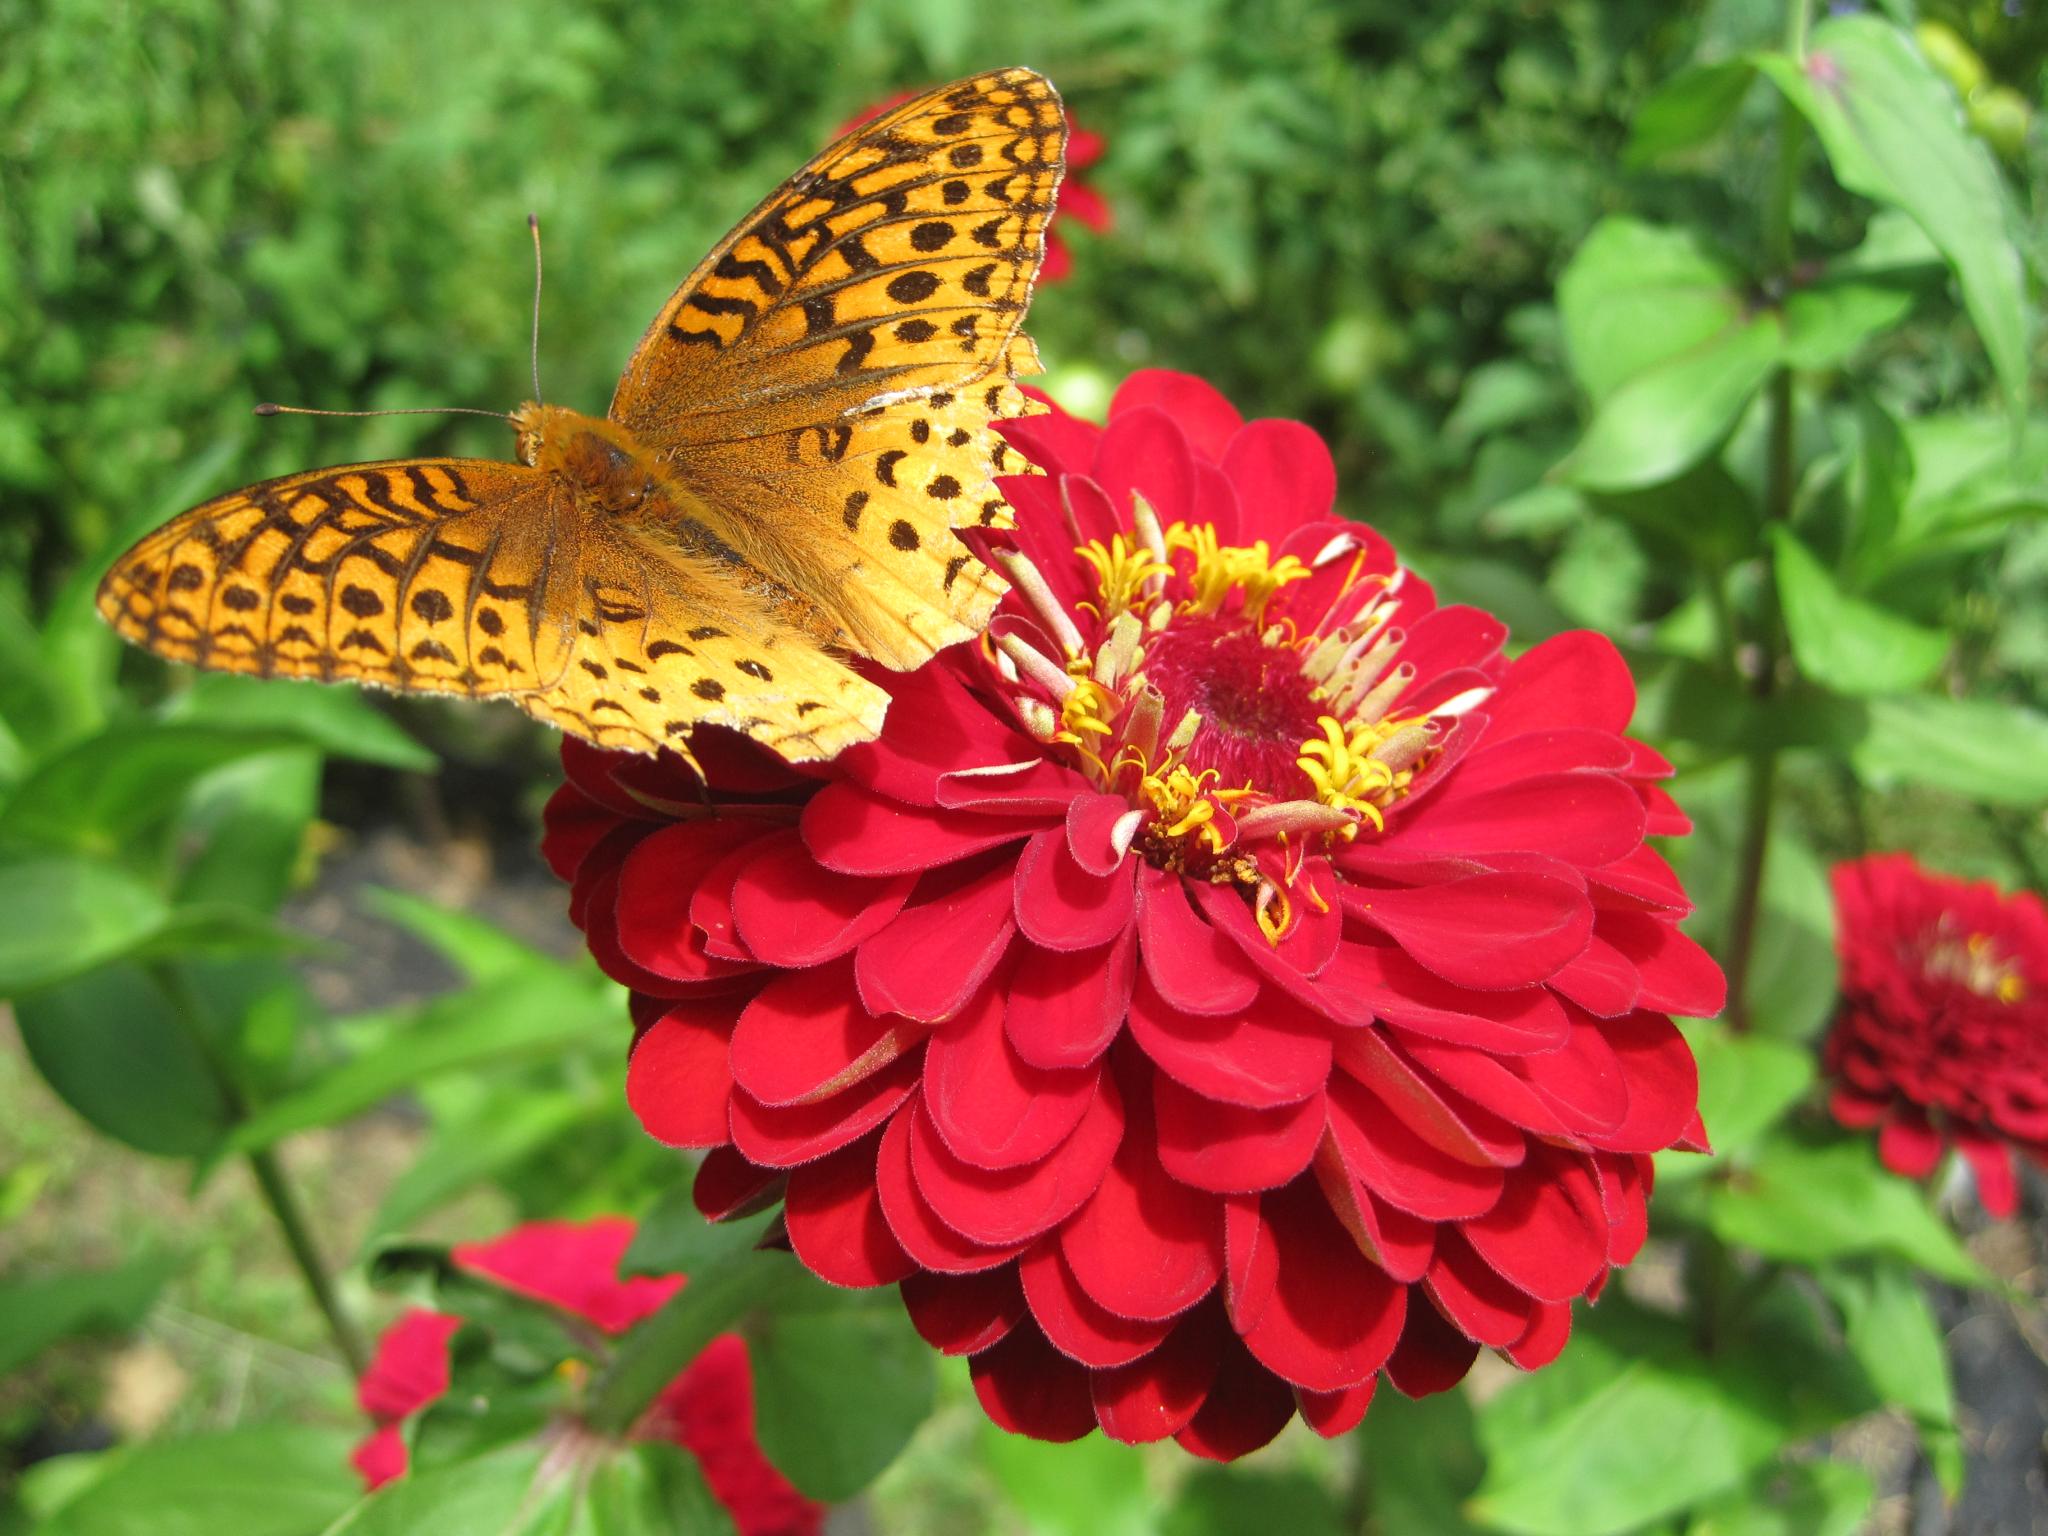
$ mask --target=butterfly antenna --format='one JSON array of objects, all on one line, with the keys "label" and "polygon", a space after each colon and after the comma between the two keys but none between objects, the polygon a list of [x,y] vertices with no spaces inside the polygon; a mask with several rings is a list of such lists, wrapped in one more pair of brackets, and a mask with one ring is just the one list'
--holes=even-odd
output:
[{"label": "butterfly antenna", "polygon": [[531,364],[534,399],[537,405],[543,401],[538,365],[538,344],[542,282],[542,265],[540,232],[537,214],[529,213],[528,222],[532,237],[534,252],[535,275],[531,335]]},{"label": "butterfly antenna", "polygon": [[514,417],[507,413],[500,413],[477,408],[451,407],[397,408],[370,410],[335,410],[294,407],[265,401],[254,407],[253,414],[260,416],[272,416],[282,414],[337,417],[369,417],[414,414],[472,414],[517,424]]}]

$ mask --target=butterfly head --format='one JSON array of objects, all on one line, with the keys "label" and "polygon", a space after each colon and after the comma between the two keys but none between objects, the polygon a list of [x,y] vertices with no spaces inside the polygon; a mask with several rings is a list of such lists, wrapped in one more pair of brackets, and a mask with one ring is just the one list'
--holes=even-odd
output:
[{"label": "butterfly head", "polygon": [[662,477],[649,456],[626,429],[608,419],[594,418],[565,407],[526,402],[512,414],[519,462],[567,477],[592,506],[613,514],[630,513],[655,496]]}]

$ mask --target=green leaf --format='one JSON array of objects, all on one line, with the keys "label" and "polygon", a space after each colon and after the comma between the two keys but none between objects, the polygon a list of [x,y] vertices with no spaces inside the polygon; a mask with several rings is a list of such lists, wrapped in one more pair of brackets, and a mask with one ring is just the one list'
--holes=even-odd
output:
[{"label": "green leaf", "polygon": [[1696,1513],[1685,1529],[1685,1536],[1853,1536],[1864,1528],[1876,1491],[1869,1475],[1861,1467],[1834,1462],[1806,1462],[1769,1469],[1749,1486],[1713,1502]]},{"label": "green leaf", "polygon": [[1846,1344],[1883,1399],[1912,1417],[1945,1484],[1953,1494],[1952,1476],[1959,1481],[1960,1459],[1956,1436],[1955,1401],[1942,1329],[1915,1275],[1900,1266],[1882,1263],[1872,1265],[1828,1266],[1816,1272],[1823,1291],[1840,1311]]},{"label": "green leaf", "polygon": [[393,922],[435,949],[473,983],[488,983],[534,969],[559,970],[558,963],[484,919],[393,890],[372,887],[364,892],[365,905],[375,914]]},{"label": "green leaf", "polygon": [[1930,785],[1970,799],[2030,809],[2048,802],[2048,717],[2023,707],[1986,699],[1954,699],[1930,693],[1869,700],[1865,731],[1850,752],[1858,776],[1875,789],[1906,783]]},{"label": "green leaf", "polygon": [[[1014,1510],[1034,1536],[1150,1536],[1162,1526],[1147,1484],[1143,1450],[1094,1435],[1070,1444],[1053,1444],[1009,1434],[985,1420],[979,1431],[978,1453]],[[1212,1486],[1185,1490],[1164,1523],[1166,1531],[1225,1532],[1233,1529],[1228,1520],[1189,1521],[1182,1512],[1199,1509],[1205,1498],[1220,1512],[1225,1508]],[[1237,1478],[1225,1477],[1223,1483],[1242,1487]],[[1279,1529],[1299,1529],[1283,1521]]]},{"label": "green leaf", "polygon": [[200,676],[165,711],[169,718],[246,731],[279,731],[332,756],[413,772],[432,772],[438,764],[434,754],[413,740],[361,690],[281,680],[266,680],[215,673]]},{"label": "green leaf", "polygon": [[15,1015],[28,1055],[56,1093],[94,1128],[138,1150],[165,1156],[199,1156],[216,1147],[232,1125],[232,1107],[202,1044],[151,975],[133,964],[114,964],[16,1001]]},{"label": "green leaf", "polygon": [[1919,1187],[1880,1167],[1872,1138],[1852,1136],[1816,1147],[1781,1139],[1765,1147],[1741,1177],[1709,1191],[1707,1210],[1708,1225],[1725,1241],[1755,1250],[1772,1258],[1808,1265],[1858,1257],[1891,1256],[1963,1285],[1985,1285],[1987,1277],[1950,1230],[1932,1213]]},{"label": "green leaf", "polygon": [[469,1189],[495,1178],[531,1157],[593,1114],[586,1097],[572,1092],[537,1090],[523,1083],[516,1092],[488,1095],[479,1113],[445,1121],[437,1116],[432,1139],[387,1191],[367,1229],[372,1239],[400,1231]]},{"label": "green leaf", "polygon": [[1569,483],[1591,490],[1626,490],[1670,480],[1704,458],[1724,439],[1781,357],[1783,328],[1777,316],[1765,313],[1726,328],[1632,375],[1599,404],[1580,444],[1556,471]]},{"label": "green leaf", "polygon": [[111,1270],[62,1272],[0,1282],[0,1378],[18,1369],[52,1344],[75,1335],[126,1332],[139,1324],[177,1264],[169,1255],[148,1255]]},{"label": "green leaf", "polygon": [[633,1240],[620,1262],[620,1273],[630,1276],[663,1276],[675,1274],[696,1274],[752,1251],[768,1228],[770,1218],[766,1213],[716,1222],[708,1221],[694,1203],[691,1180],[681,1180],[669,1186],[638,1226]]},{"label": "green leaf", "polygon": [[179,841],[198,845],[177,882],[180,903],[229,905],[260,913],[274,913],[288,893],[299,866],[308,828],[318,810],[322,759],[310,748],[292,748],[250,757],[216,771],[200,782],[183,810],[178,829]]},{"label": "green leaf", "polygon": [[545,1483],[540,1472],[545,1448],[536,1441],[511,1444],[482,1457],[418,1471],[384,1485],[326,1528],[326,1536],[417,1536],[430,1532],[487,1533],[491,1536],[556,1536],[567,1522],[571,1491],[563,1479],[564,1467]]},{"label": "green leaf", "polygon": [[1661,83],[1637,110],[1624,160],[1633,168],[1644,168],[1709,142],[1733,120],[1755,80],[1755,66],[1747,59],[1733,59],[1685,68]]},{"label": "green leaf", "polygon": [[349,1506],[360,1486],[347,1460],[352,1436],[347,1431],[282,1424],[244,1428],[213,1435],[158,1441],[115,1453],[117,1461],[37,1530],[36,1536],[302,1536],[320,1529]]},{"label": "green leaf", "polygon": [[695,1458],[674,1445],[658,1442],[628,1444],[602,1461],[590,1476],[568,1536],[734,1536],[733,1520],[711,1491]]},{"label": "green leaf", "polygon": [[1917,285],[1910,280],[1832,271],[1811,284],[1795,288],[1784,298],[1785,360],[1789,366],[1805,370],[1825,370],[1843,365],[1868,342],[1892,329],[1908,315],[1917,300]]},{"label": "green leaf", "polygon": [[1519,358],[1493,360],[1473,370],[1465,382],[1457,404],[1443,425],[1445,444],[1461,450],[1491,434],[1558,411],[1569,411],[1569,401],[1563,398],[1564,387],[1552,370],[1541,369]]},{"label": "green leaf", "polygon": [[1897,511],[1897,542],[1904,546],[1923,544],[1977,529],[1993,529],[2018,517],[2048,513],[2048,426],[2030,417],[2016,444],[2009,419],[1973,411],[1920,416],[1904,423],[1904,458],[1911,468],[1910,484]]},{"label": "green leaf", "polygon": [[45,763],[20,785],[0,816],[0,837],[12,842],[109,852],[122,849],[143,831],[167,818],[201,778],[227,765],[295,744],[289,734],[128,720],[79,743]]},{"label": "green leaf", "polygon": [[1426,1533],[1430,1536],[1482,1536],[1466,1515],[1467,1500],[1480,1484],[1484,1467],[1471,1398],[1461,1390],[1412,1399],[1393,1392],[1377,1398],[1360,1430],[1370,1471],[1364,1487],[1376,1530],[1391,1536]]},{"label": "green leaf", "polygon": [[1953,93],[1898,28],[1870,16],[1839,16],[1815,27],[1804,62],[1776,55],[1757,63],[1813,125],[1840,183],[1853,192],[1900,208],[1912,216],[1943,254],[1961,285],[1964,302],[1989,354],[2008,406],[2016,414],[2025,406],[2030,330],[2021,258],[2011,237],[2005,198],[1992,152],[1968,132]]},{"label": "green leaf", "polygon": [[[1267,1536],[1275,1531],[1293,1536],[1342,1536],[1349,1528],[1337,1498],[1321,1480],[1304,1470],[1264,1471],[1201,1466],[1187,1477],[1156,1527],[1148,1521],[1142,1529],[1157,1529],[1161,1536]],[[1386,1468],[1375,1461],[1371,1476],[1375,1482]],[[1082,1523],[1074,1528],[1084,1533],[1105,1528]],[[1055,1465],[1047,1469],[1053,1481],[1064,1475]],[[1444,1527],[1431,1527],[1432,1536],[1450,1536]],[[1387,1530],[1416,1530],[1420,1527],[1381,1526]],[[1017,1437],[1007,1437],[1012,1444],[1032,1443]]]},{"label": "green leaf", "polygon": [[1701,1021],[1682,1021],[1680,1027],[1691,1045],[1700,1076],[1700,1115],[1715,1151],[1712,1160],[1684,1152],[1660,1153],[1657,1168],[1659,1183],[1708,1173],[1727,1161],[1741,1162],[1743,1155],[1807,1093],[1818,1072],[1812,1049],[1757,1033],[1739,1035],[1718,1024]]},{"label": "green leaf", "polygon": [[851,1497],[889,1466],[932,1410],[937,1383],[932,1354],[893,1295],[843,1290],[810,1281],[780,1294],[776,1304],[750,1314],[745,1329],[754,1376],[757,1434],[764,1453],[796,1486],[812,1498],[833,1503]]},{"label": "green leaf", "polygon": [[1568,263],[1558,282],[1558,306],[1574,376],[1597,406],[1630,379],[1743,327],[1748,311],[1741,274],[1692,232],[1615,215],[1600,221]]},{"label": "green leaf", "polygon": [[160,895],[124,871],[93,858],[52,854],[0,859],[0,996],[16,997],[56,983],[133,950],[163,926],[169,914]]},{"label": "green leaf", "polygon": [[1872,603],[1842,591],[1831,572],[1783,525],[1771,528],[1775,573],[1789,638],[1800,670],[1814,682],[1841,693],[1864,694],[1902,692],[1925,682],[1940,665],[1950,647],[1947,634],[1912,623]]},{"label": "green leaf", "polygon": [[1712,1355],[1698,1354],[1682,1321],[1641,1311],[1612,1293],[1590,1314],[1581,1309],[1573,1342],[1558,1362],[1500,1392],[1477,1411],[1487,1463],[1481,1486],[1466,1508],[1486,1525],[1517,1536],[1610,1536],[1675,1513],[1736,1484],[1791,1443],[1863,1412],[1871,1405],[1867,1385],[1843,1368],[1805,1297],[1782,1281],[1764,1296]]},{"label": "green leaf", "polygon": [[271,1102],[236,1129],[227,1150],[241,1152],[256,1150],[301,1131],[346,1120],[436,1075],[550,1057],[599,1043],[619,1026],[612,989],[596,989],[572,972],[529,970],[486,986],[440,998],[420,1010],[383,1045],[319,1076],[301,1091]]}]

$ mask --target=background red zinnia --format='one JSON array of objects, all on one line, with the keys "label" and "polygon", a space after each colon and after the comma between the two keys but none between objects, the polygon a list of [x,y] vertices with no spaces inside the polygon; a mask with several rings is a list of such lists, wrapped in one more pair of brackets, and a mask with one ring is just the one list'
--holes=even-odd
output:
[{"label": "background red zinnia", "polygon": [[[741,1536],[815,1536],[824,1511],[798,1494],[764,1456],[755,1440],[751,1372],[744,1342],[735,1334],[717,1337],[658,1397],[635,1430],[636,1437],[670,1440],[695,1456],[713,1494],[732,1516]],[[456,1267],[531,1299],[553,1305],[611,1335],[621,1334],[658,1309],[686,1283],[684,1275],[619,1279],[617,1269],[635,1234],[632,1221],[611,1216],[583,1222],[532,1221],[488,1242],[455,1245],[450,1257]],[[378,1426],[351,1458],[370,1489],[405,1474],[409,1460],[403,1423],[448,1393],[451,1384],[450,1347],[464,1320],[456,1315],[415,1307],[386,1329],[358,1386],[359,1404]]]},{"label": "background red zinnia", "polygon": [[1625,733],[1635,701],[1627,666],[1604,638],[1569,633],[1507,661],[1504,625],[1476,608],[1441,604],[1376,532],[1333,516],[1334,470],[1322,441],[1296,422],[1250,421],[1195,378],[1145,371],[1125,381],[1102,429],[1055,411],[1005,428],[1044,475],[1003,481],[1019,526],[977,533],[977,548],[1014,581],[985,641],[883,682],[895,696],[882,739],[800,774],[727,737],[698,736],[702,780],[678,758],[627,758],[564,743],[568,782],[549,806],[547,849],[600,964],[635,991],[631,1103],[655,1137],[710,1150],[697,1179],[698,1204],[713,1218],[781,1195],[790,1245],[815,1273],[843,1286],[895,1283],[927,1340],[971,1360],[980,1401],[1003,1427],[1053,1440],[1104,1432],[1228,1459],[1265,1443],[1297,1412],[1325,1435],[1357,1424],[1382,1373],[1411,1395],[1454,1385],[1483,1346],[1533,1368],[1563,1348],[1576,1296],[1592,1297],[1643,1242],[1652,1151],[1702,1143],[1693,1060],[1669,1017],[1720,1008],[1719,969],[1676,926],[1690,906],[1646,835],[1684,833],[1687,821],[1655,784],[1670,767]]},{"label": "background red zinnia", "polygon": [[1985,1208],[1999,1218],[2013,1214],[2018,1196],[2013,1149],[2048,1163],[2048,909],[2029,891],[2006,896],[1988,882],[1974,883],[1926,872],[1908,855],[1888,854],[1843,863],[1833,870],[1842,998],[1827,1048],[1827,1062],[1837,1080],[1830,1103],[1837,1118],[1851,1128],[1879,1127],[1879,1156],[1893,1171],[1915,1179],[1932,1173],[1951,1142],[1970,1163]]}]

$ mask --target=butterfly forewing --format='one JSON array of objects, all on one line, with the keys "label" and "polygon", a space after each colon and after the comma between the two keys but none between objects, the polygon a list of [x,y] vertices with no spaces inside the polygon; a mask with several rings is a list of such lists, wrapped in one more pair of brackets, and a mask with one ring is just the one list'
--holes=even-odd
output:
[{"label": "butterfly forewing", "polygon": [[126,637],[173,660],[248,674],[364,683],[407,691],[510,698],[530,713],[599,744],[643,751],[682,745],[694,724],[715,723],[752,731],[794,758],[826,757],[877,732],[884,708],[881,693],[803,636],[781,628],[726,575],[680,555],[667,559],[636,548],[577,506],[561,481],[525,466],[481,460],[418,460],[345,467],[287,477],[225,496],[185,514],[126,553],[100,585],[99,610]]},{"label": "butterfly forewing", "polygon": [[992,474],[1025,471],[989,429],[992,421],[1036,409],[1010,382],[1012,373],[1036,371],[1035,355],[1018,330],[1039,265],[1062,165],[1065,122],[1051,84],[1028,70],[995,71],[928,94],[852,132],[770,197],[704,262],[657,317],[621,380],[611,414],[657,451],[723,523],[725,538],[771,580],[809,595],[839,624],[847,642],[893,667],[904,668],[979,630],[1001,588],[950,532],[994,520]]}]

